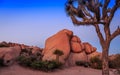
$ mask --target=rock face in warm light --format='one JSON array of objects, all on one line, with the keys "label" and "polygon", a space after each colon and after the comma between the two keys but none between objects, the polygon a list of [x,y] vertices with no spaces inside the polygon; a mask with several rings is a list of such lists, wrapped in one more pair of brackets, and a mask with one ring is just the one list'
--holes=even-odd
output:
[{"label": "rock face in warm light", "polygon": [[63,56],[62,54],[59,58],[59,63],[60,61],[63,65],[64,63],[70,65],[68,66],[72,65],[76,65],[74,64],[78,61],[82,61],[85,62],[89,61],[91,57],[99,55],[101,55],[101,54],[96,52],[97,49],[90,44],[91,43],[86,42],[82,42],[78,36],[74,35],[72,31],[65,29],[62,30],[50,37],[45,41],[45,48],[43,49],[40,48],[35,46],[29,46],[22,44],[14,43],[8,42],[10,43],[5,42],[1,42],[0,45],[0,59],[3,59],[4,60],[3,64],[5,65],[9,65],[12,64],[12,63],[18,56],[23,54],[23,55],[27,56],[31,55],[34,56],[39,55],[38,61],[39,60],[44,60],[42,61],[48,60],[46,61],[56,60],[56,55],[54,54],[55,50],[59,50],[63,52]]},{"label": "rock face in warm light", "polygon": [[96,51],[96,48],[91,45],[90,43],[86,42],[84,44],[83,42],[85,52],[88,54],[90,54]]},{"label": "rock face in warm light", "polygon": [[2,42],[0,42],[0,59],[4,60],[3,61],[3,64],[6,65],[11,65],[20,54],[25,51],[25,52],[30,53],[30,51],[33,55],[39,53],[37,54],[42,54],[42,49],[36,46],[29,46],[22,44],[14,43],[10,42],[8,43],[4,41]]},{"label": "rock face in warm light", "polygon": [[83,51],[84,47],[84,46],[81,42],[80,38],[76,36],[73,36],[71,40],[71,49],[74,53],[78,53]]},{"label": "rock face in warm light", "polygon": [[60,31],[59,32],[52,36],[48,38],[45,42],[45,48],[43,50],[42,55],[43,53],[43,58],[41,59],[46,60],[54,60],[56,59],[56,55],[54,54],[53,54],[56,49],[62,50],[61,51],[65,54],[61,56],[60,57],[60,62],[63,63],[67,60],[68,63],[70,63],[70,65],[75,65],[75,62],[78,61],[88,61],[88,57],[87,55],[92,53],[96,51],[96,48],[94,47],[89,43],[85,43],[83,42],[82,44],[82,42],[78,36],[74,35],[73,36],[73,32],[69,30],[65,29]]},{"label": "rock face in warm light", "polygon": [[19,46],[14,46],[16,47],[8,47],[4,48],[6,47],[0,48],[0,58],[3,59],[3,64],[6,65],[11,65],[16,58],[20,55],[21,50]]},{"label": "rock face in warm light", "polygon": [[75,35],[71,38],[71,41],[76,42],[82,43],[81,42],[81,41],[79,37]]},{"label": "rock face in warm light", "polygon": [[66,60],[70,53],[70,40],[73,35],[73,32],[69,30],[64,29],[64,30],[61,31],[47,39],[45,43],[45,49],[44,47],[43,53],[44,57],[43,55],[43,60],[55,60],[56,59],[56,55],[54,54],[53,54],[56,49],[57,49],[63,52],[65,54],[60,57],[60,62],[64,63],[65,62],[65,58]]}]

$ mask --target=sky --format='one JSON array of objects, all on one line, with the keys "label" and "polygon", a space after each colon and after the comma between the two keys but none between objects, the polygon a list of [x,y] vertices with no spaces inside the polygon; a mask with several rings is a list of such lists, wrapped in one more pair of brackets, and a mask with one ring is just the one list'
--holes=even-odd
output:
[{"label": "sky", "polygon": [[[84,42],[88,42],[97,48],[97,51],[101,52],[102,50],[97,36],[95,31],[94,27],[90,26],[74,26],[70,18],[65,12],[65,4],[66,0],[0,0],[0,42],[4,41],[11,42],[19,43],[34,46],[38,46],[42,48],[44,48],[45,42],[46,39],[59,31],[63,29],[68,29],[73,31],[74,35],[75,35],[79,36],[83,43]],[[120,53],[120,36],[118,36],[111,42],[110,49],[110,54],[113,54]],[[113,31],[118,27],[116,26],[120,26],[120,20],[119,22],[120,15],[120,11],[117,11],[113,20],[111,23],[111,31]]]}]

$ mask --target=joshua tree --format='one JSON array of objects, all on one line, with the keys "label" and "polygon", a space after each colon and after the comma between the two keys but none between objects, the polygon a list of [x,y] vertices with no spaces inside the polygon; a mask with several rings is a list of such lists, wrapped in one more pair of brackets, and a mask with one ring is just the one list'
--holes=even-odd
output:
[{"label": "joshua tree", "polygon": [[[66,5],[66,11],[70,17],[74,25],[81,26],[94,26],[95,29],[101,45],[102,49],[102,75],[109,75],[108,59],[109,47],[112,40],[116,37],[120,35],[120,29],[118,25],[118,28],[113,32],[111,32],[110,25],[115,13],[118,9],[120,6],[120,0],[100,0],[102,1],[98,0],[67,0]],[[74,2],[77,2],[78,4],[78,5],[76,8]],[[103,25],[103,29],[104,33],[101,32],[101,27],[102,29],[101,25],[102,27]],[[114,1],[114,3],[110,4],[111,1]],[[105,37],[102,35],[105,34]],[[79,18],[81,19],[78,19]]]},{"label": "joshua tree", "polygon": [[56,62],[59,63],[59,56],[63,55],[64,53],[60,50],[56,49],[54,52],[54,53],[56,56]]}]

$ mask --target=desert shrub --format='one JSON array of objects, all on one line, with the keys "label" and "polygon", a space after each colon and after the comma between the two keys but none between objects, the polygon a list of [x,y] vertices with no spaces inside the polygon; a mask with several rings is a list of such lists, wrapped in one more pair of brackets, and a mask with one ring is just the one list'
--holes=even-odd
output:
[{"label": "desert shrub", "polygon": [[88,66],[90,66],[89,62],[81,61],[76,61],[76,63],[74,63],[78,66],[90,67]]},{"label": "desert shrub", "polygon": [[120,54],[117,54],[115,58],[113,60],[109,60],[109,67],[112,68],[120,68]]},{"label": "desert shrub", "polygon": [[56,61],[46,61],[38,60],[37,57],[33,56],[19,56],[18,59],[18,63],[23,66],[28,67],[39,70],[45,71],[48,72],[46,71],[51,71],[55,69],[60,67],[61,65],[61,63],[57,63]]},{"label": "desert shrub", "polygon": [[59,64],[54,61],[33,61],[35,62],[31,63],[31,66],[32,68],[44,71],[51,71],[55,69],[60,67],[61,66],[60,62]]},{"label": "desert shrub", "polygon": [[90,66],[93,68],[98,69],[102,69],[102,60],[97,56],[95,56],[91,58],[90,61]]},{"label": "desert shrub", "polygon": [[30,57],[20,56],[19,55],[18,59],[17,59],[19,64],[23,66],[31,66],[29,65],[33,62],[32,61]]}]

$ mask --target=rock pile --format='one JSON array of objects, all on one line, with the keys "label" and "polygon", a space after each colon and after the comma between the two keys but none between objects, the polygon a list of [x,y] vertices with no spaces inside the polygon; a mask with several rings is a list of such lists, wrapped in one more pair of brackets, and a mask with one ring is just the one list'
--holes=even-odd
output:
[{"label": "rock pile", "polygon": [[88,62],[91,57],[95,55],[99,55],[100,54],[96,52],[96,48],[91,45],[90,43],[86,42],[82,42],[78,36],[74,35],[72,31],[65,29],[62,30],[50,37],[45,41],[45,48],[43,49],[40,48],[35,46],[28,46],[23,44],[13,43],[9,42],[9,43],[2,41],[4,42],[0,42],[0,59],[2,59],[4,63],[4,65],[11,65],[17,57],[21,55],[28,56],[34,56],[38,54],[40,59],[44,61],[45,61],[48,60],[46,61],[56,60],[56,55],[54,54],[55,50],[59,50],[63,52],[63,55],[59,57],[59,61],[64,64],[71,65],[75,65],[75,62],[78,61],[83,61]]},{"label": "rock pile", "polygon": [[43,60],[49,60],[47,61],[51,60],[55,60],[56,58],[55,54],[52,53],[57,49],[61,50],[61,51],[65,54],[60,57],[60,62],[64,64],[64,63],[68,62],[70,65],[74,65],[76,61],[88,61],[88,55],[89,55],[95,52],[96,50],[97,49],[90,44],[91,43],[86,42],[82,42],[78,36],[74,35],[72,31],[65,29],[64,29],[60,31],[54,35],[48,38],[45,42],[45,48],[44,48],[42,53],[43,55],[42,61]]}]

